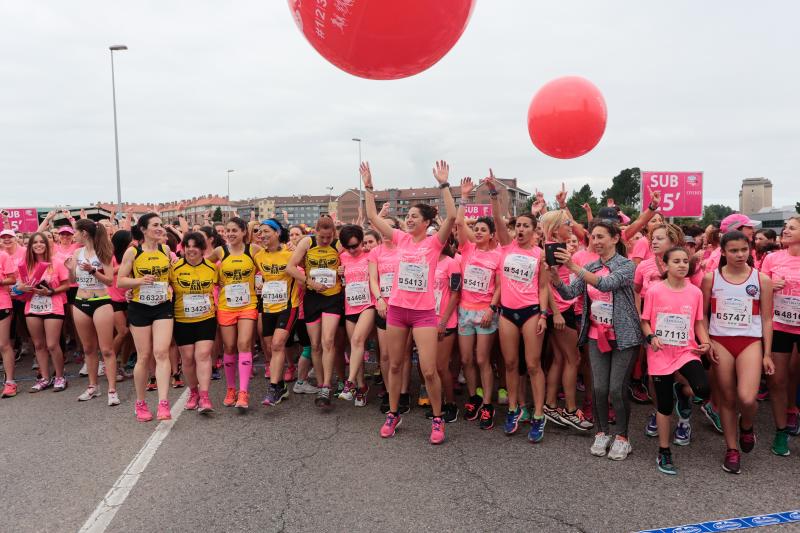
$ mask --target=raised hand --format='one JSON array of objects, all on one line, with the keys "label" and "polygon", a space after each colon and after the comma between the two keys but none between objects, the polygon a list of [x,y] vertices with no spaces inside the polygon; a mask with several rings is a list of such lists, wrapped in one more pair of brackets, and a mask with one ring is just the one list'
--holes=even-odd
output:
[{"label": "raised hand", "polygon": [[661,191],[659,190],[653,191],[648,188],[648,190],[650,193],[650,199],[651,197],[650,204],[653,205],[656,209],[660,206],[661,200]]},{"label": "raised hand", "polygon": [[359,169],[363,184],[365,189],[369,191],[373,188],[373,184],[371,172],[368,162],[361,162]]},{"label": "raised hand", "polygon": [[383,204],[379,213],[379,217],[384,218],[388,216],[390,211],[390,206],[388,201]]},{"label": "raised hand", "polygon": [[492,192],[497,192],[497,181],[495,177],[491,168],[489,170],[489,176],[484,179],[488,189]]},{"label": "raised hand", "polygon": [[433,174],[435,178],[440,185],[446,183],[449,177],[449,166],[447,162],[443,160],[436,162],[433,170]]},{"label": "raised hand", "polygon": [[460,183],[461,189],[461,196],[462,200],[468,199],[470,195],[474,189],[474,184],[471,177],[463,177]]},{"label": "raised hand", "polygon": [[562,187],[560,191],[556,194],[556,200],[558,204],[560,209],[564,209],[566,206],[566,202],[567,192],[565,188],[565,184],[566,183],[562,182]]}]

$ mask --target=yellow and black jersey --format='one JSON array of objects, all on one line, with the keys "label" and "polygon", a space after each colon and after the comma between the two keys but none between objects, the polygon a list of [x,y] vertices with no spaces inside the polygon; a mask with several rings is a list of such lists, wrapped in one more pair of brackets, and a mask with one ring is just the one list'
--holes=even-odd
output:
[{"label": "yellow and black jersey", "polygon": [[204,259],[196,267],[190,264],[183,258],[173,264],[170,274],[170,282],[175,296],[174,303],[174,314],[176,321],[184,323],[198,322],[215,317],[214,289],[218,279],[218,273],[215,265]]},{"label": "yellow and black jersey", "polygon": [[217,267],[221,289],[219,299],[219,310],[238,311],[252,309],[256,309],[257,305],[255,290],[255,276],[257,268],[254,260],[251,254],[250,245],[246,243],[243,254],[232,255],[228,247],[223,246],[223,257]]},{"label": "yellow and black jersey", "polygon": [[282,247],[273,253],[263,249],[256,254],[254,259],[263,279],[261,294],[264,313],[277,313],[299,305],[299,299],[297,281],[285,271],[292,254],[286,247]]},{"label": "yellow and black jersey", "polygon": [[154,283],[140,286],[133,289],[132,301],[152,306],[161,304],[169,300],[169,282],[171,258],[168,247],[161,243],[155,251],[145,251],[140,243],[135,249],[136,253],[132,268],[132,278],[141,278],[150,274],[155,277]]},{"label": "yellow and black jersey", "polygon": [[318,246],[315,236],[311,236],[311,245],[306,253],[305,262],[305,269],[307,282],[313,280],[323,284],[329,288],[319,294],[326,296],[332,296],[340,293],[342,289],[340,279],[337,272],[340,265],[339,253],[336,248],[337,240],[335,239],[327,246]]}]

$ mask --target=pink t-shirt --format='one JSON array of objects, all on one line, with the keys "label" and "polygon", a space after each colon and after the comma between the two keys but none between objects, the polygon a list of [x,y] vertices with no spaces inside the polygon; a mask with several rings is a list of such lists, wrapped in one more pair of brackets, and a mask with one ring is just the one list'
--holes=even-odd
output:
[{"label": "pink t-shirt", "polygon": [[[615,336],[613,322],[613,292],[603,292],[587,282],[586,287],[590,302],[590,322],[588,334],[589,338],[597,340],[599,335],[598,330],[598,325],[604,325],[608,327],[608,332],[607,336],[608,340],[615,340]],[[594,274],[600,277],[604,277],[610,275],[610,270],[604,266]]]},{"label": "pink t-shirt", "polygon": [[721,249],[722,248],[718,247],[713,250],[705,261],[705,269],[704,269],[706,273],[711,272],[717,269],[719,265],[721,257]]},{"label": "pink t-shirt", "polygon": [[399,250],[395,246],[389,247],[381,244],[373,248],[369,253],[369,262],[376,264],[378,275],[378,279],[381,295],[386,300],[390,299],[394,278],[396,274],[400,258]]},{"label": "pink t-shirt", "polygon": [[[437,264],[435,277],[434,290],[436,302],[436,312],[437,316],[441,321],[442,313],[446,310],[451,298],[450,281],[451,277],[455,274],[460,274],[461,270],[458,262],[448,256],[442,256]],[[446,325],[448,329],[457,327],[457,314],[455,308],[447,320]]]},{"label": "pink t-shirt", "polygon": [[[67,296],[65,292],[61,292],[52,296],[41,296],[30,293],[26,294],[25,314],[44,315],[54,314],[63,316]],[[42,281],[45,281],[51,289],[56,289],[65,281],[69,279],[69,273],[65,266],[61,263],[53,262],[42,277]],[[24,269],[27,269],[27,263],[23,261],[22,265]]]},{"label": "pink t-shirt", "polygon": [[53,250],[56,256],[59,256],[63,258],[62,260],[66,260],[68,258],[72,256],[73,252],[77,249],[81,247],[81,245],[74,242],[69,245],[65,246],[61,244],[54,244]]},{"label": "pink t-shirt", "polygon": [[[577,298],[569,300],[565,300],[551,284],[551,292],[559,312],[563,312],[573,306]],[[565,266],[562,265],[557,268],[557,271],[562,283],[568,285],[571,283],[571,271]],[[555,241],[547,241],[546,244],[548,244]]]},{"label": "pink t-shirt", "polygon": [[787,250],[781,250],[767,255],[763,260],[761,272],[770,277],[773,281],[780,280],[785,280],[784,288],[774,293],[774,299],[773,326],[775,330],[797,335],[800,334],[800,256],[791,256]]},{"label": "pink t-shirt", "polygon": [[126,289],[121,289],[117,287],[118,271],[119,265],[117,261],[115,256],[112,255],[112,259],[111,264],[114,270],[113,281],[112,285],[107,287],[107,291],[112,301],[123,302],[127,299],[125,297]]},{"label": "pink t-shirt", "polygon": [[[5,251],[0,251],[0,277],[4,278],[12,274],[16,274],[18,272],[17,268],[17,264]],[[2,285],[0,288],[0,310],[13,308],[10,295],[10,285]]]},{"label": "pink t-shirt", "polygon": [[500,264],[501,294],[501,305],[506,308],[513,309],[521,309],[531,306],[540,304],[539,295],[539,272],[542,255],[542,249],[536,246],[527,249],[520,247],[515,239],[510,244],[501,247],[502,255]]},{"label": "pink t-shirt", "polygon": [[[26,249],[18,244],[14,253],[13,254],[9,254],[13,263],[14,267],[14,272],[18,272],[18,266],[25,262]],[[25,296],[12,296],[12,299],[23,301]]]},{"label": "pink t-shirt", "polygon": [[634,286],[641,286],[640,294],[643,299],[645,297],[650,286],[663,280],[654,256],[650,258],[643,260],[636,268],[634,278]]},{"label": "pink t-shirt", "polygon": [[444,245],[436,235],[429,236],[419,242],[415,242],[412,236],[400,230],[395,229],[392,234],[392,241],[398,249],[399,259],[396,273],[392,283],[392,293],[389,301],[390,305],[407,309],[422,311],[435,309],[435,298],[432,288],[439,256]]},{"label": "pink t-shirt", "polygon": [[490,306],[495,290],[495,280],[498,269],[502,268],[504,253],[502,247],[496,246],[490,250],[484,250],[478,249],[475,243],[466,241],[460,244],[459,249],[462,255],[462,286],[461,299],[459,305],[465,309],[472,310],[482,310]]},{"label": "pink t-shirt", "polygon": [[[583,249],[573,254],[572,261],[578,266],[583,267],[595,261],[599,260],[599,255],[586,249]],[[576,316],[581,317],[583,310],[583,297],[579,296],[575,301],[574,307]],[[571,283],[575,278],[575,274],[569,273],[568,282]]]},{"label": "pink t-shirt", "polygon": [[344,269],[344,273],[345,315],[357,315],[366,309],[375,305],[375,302],[369,284],[369,253],[360,252],[358,256],[353,256],[350,252],[345,250],[340,253],[340,261]]},{"label": "pink t-shirt", "polygon": [[630,255],[629,259],[633,260],[638,259],[644,260],[649,259],[653,257],[653,253],[651,248],[649,239],[646,237],[642,237],[635,243]]},{"label": "pink t-shirt", "polygon": [[670,287],[666,282],[662,281],[651,286],[645,298],[642,318],[649,321],[653,333],[661,340],[662,348],[656,352],[647,344],[648,373],[656,376],[669,375],[678,370],[689,361],[701,359],[692,350],[697,348],[694,329],[695,322],[703,319],[703,298],[701,290],[687,282],[682,289],[677,290]]}]

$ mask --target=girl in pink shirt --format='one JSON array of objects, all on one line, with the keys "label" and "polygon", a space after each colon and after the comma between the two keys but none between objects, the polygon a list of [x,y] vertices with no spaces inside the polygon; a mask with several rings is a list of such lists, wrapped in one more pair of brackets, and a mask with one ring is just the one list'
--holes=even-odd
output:
[{"label": "girl in pink shirt", "polygon": [[388,386],[390,409],[380,433],[383,438],[392,437],[401,421],[398,405],[402,381],[401,370],[405,353],[405,344],[410,329],[419,352],[419,365],[424,378],[433,413],[430,443],[439,444],[444,441],[444,422],[442,418],[441,383],[436,368],[438,336],[433,285],[438,258],[451,233],[456,211],[448,180],[450,168],[446,162],[439,161],[432,172],[442,192],[442,198],[446,211],[446,216],[437,232],[428,236],[427,231],[436,217],[436,209],[426,204],[417,204],[410,209],[406,218],[407,233],[393,228],[379,215],[375,205],[372,176],[368,163],[362,163],[360,167],[361,176],[364,183],[367,214],[372,226],[382,234],[385,240],[391,240],[399,250],[399,264],[392,283],[392,289],[387,316],[387,331],[389,343],[390,373],[384,377]]},{"label": "girl in pink shirt", "polygon": [[17,385],[14,380],[15,355],[10,338],[11,323],[14,318],[12,312],[12,304],[8,287],[16,283],[17,265],[7,253],[0,249],[0,353],[2,357],[6,378],[2,394],[3,398],[16,396],[17,390]]},{"label": "girl in pink shirt", "polygon": [[442,251],[437,264],[434,285],[438,323],[437,371],[442,384],[443,394],[443,417],[446,422],[454,422],[457,418],[458,411],[455,401],[453,382],[453,378],[450,368],[451,358],[456,337],[458,323],[456,310],[460,299],[461,269],[459,262],[451,256],[454,252],[450,243]]},{"label": "girl in pink shirt", "polygon": [[634,276],[634,289],[637,296],[637,308],[642,309],[641,302],[645,297],[650,286],[661,281],[665,272],[665,266],[662,255],[668,250],[674,247],[683,247],[685,238],[683,232],[678,226],[671,224],[663,224],[651,229],[650,235],[650,248],[652,255],[638,264]]},{"label": "girl in pink shirt", "polygon": [[665,219],[661,213],[655,213],[647,224],[647,232],[644,238],[641,238],[636,242],[630,255],[630,259],[637,265],[643,261],[652,258],[653,254],[653,250],[651,249],[652,233],[655,228],[664,225]]},{"label": "girl in pink shirt", "polygon": [[[664,254],[666,272],[663,281],[652,284],[645,297],[641,321],[642,330],[647,340],[647,356],[649,372],[653,378],[658,412],[656,418],[658,428],[659,448],[657,467],[663,473],[673,475],[677,473],[670,450],[670,418],[675,404],[673,394],[678,396],[679,426],[689,427],[689,416],[691,412],[691,397],[708,398],[710,390],[700,356],[709,352],[711,346],[708,332],[703,321],[703,296],[701,290],[687,281],[695,269],[689,254],[683,247],[673,247]],[[688,386],[675,382],[674,372],[679,372],[688,382]],[[699,345],[695,338],[701,339]]]}]

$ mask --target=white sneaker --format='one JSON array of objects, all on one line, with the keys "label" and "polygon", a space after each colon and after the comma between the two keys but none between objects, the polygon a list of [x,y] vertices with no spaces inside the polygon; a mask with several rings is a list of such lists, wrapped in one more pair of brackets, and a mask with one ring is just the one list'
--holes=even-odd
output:
[{"label": "white sneaker", "polygon": [[612,460],[620,461],[626,459],[629,454],[632,453],[632,447],[629,441],[618,438],[616,438],[608,454],[608,458]]},{"label": "white sneaker", "polygon": [[98,372],[98,376],[105,376],[105,364],[103,360],[101,359],[99,362]]},{"label": "white sneaker", "polygon": [[120,400],[118,396],[117,392],[109,392],[108,395],[108,406],[115,406],[120,405]]},{"label": "white sneaker", "polygon": [[301,381],[296,381],[293,386],[293,392],[296,394],[317,394],[319,388],[313,385],[307,381],[299,382]]},{"label": "white sneaker", "polygon": [[83,377],[87,377],[88,375],[88,370],[87,365],[84,361],[83,365],[79,371],[79,376]]},{"label": "white sneaker", "polygon": [[603,433],[597,433],[594,442],[590,449],[591,454],[598,457],[602,457],[605,456],[612,438],[611,436]]},{"label": "white sneaker", "polygon": [[100,396],[99,390],[95,387],[90,386],[78,397],[78,401],[86,401]]}]

